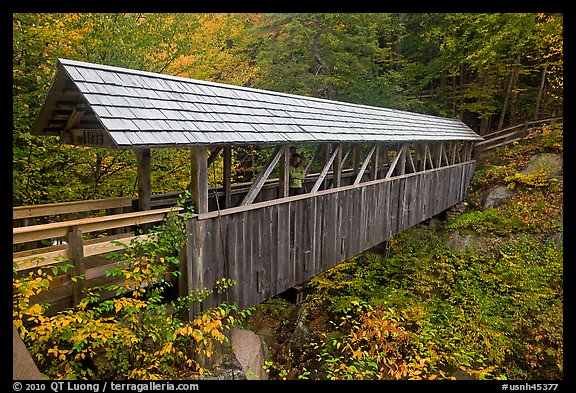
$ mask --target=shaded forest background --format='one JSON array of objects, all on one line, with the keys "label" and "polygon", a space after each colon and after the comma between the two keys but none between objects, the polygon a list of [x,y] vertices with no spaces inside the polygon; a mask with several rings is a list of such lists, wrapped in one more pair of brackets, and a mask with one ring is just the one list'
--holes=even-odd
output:
[{"label": "shaded forest background", "polygon": [[[244,86],[442,116],[459,118],[481,135],[500,128],[530,120],[563,115],[563,14],[516,13],[492,14],[385,13],[257,14],[118,14],[35,13],[13,15],[13,205],[44,203],[132,195],[137,191],[135,154],[129,150],[111,150],[59,144],[57,137],[35,137],[28,133],[54,77],[58,57]],[[153,193],[183,190],[189,181],[189,153],[184,149],[152,149]],[[235,151],[234,181],[247,180],[243,167],[256,165],[266,153],[249,147]],[[221,177],[215,164],[211,182],[216,186]]]}]

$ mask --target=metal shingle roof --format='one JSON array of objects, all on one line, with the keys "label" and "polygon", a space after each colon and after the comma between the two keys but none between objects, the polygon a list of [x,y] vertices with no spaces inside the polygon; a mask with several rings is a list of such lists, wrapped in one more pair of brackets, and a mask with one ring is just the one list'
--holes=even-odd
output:
[{"label": "metal shingle roof", "polygon": [[[459,120],[389,109],[320,99],[204,81],[64,59],[59,59],[60,63],[55,80],[59,77],[71,80],[90,106],[99,122],[104,126],[117,147],[157,146],[177,146],[197,144],[300,142],[384,142],[456,140],[465,141],[482,140],[480,136]],[[39,116],[33,127],[33,133],[42,134],[50,119],[42,110],[47,106],[55,108],[53,100],[60,98],[51,89]]]}]

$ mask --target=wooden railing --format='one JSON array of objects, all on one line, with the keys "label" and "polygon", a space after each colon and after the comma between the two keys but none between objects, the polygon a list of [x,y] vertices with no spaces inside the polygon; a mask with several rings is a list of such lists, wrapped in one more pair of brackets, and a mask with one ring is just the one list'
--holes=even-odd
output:
[{"label": "wooden railing", "polygon": [[181,259],[180,290],[186,293],[187,289],[205,287],[222,277],[232,278],[237,283],[227,294],[214,294],[197,307],[209,306],[225,301],[237,303],[240,309],[251,307],[340,263],[388,239],[392,236],[444,210],[465,199],[467,187],[474,172],[475,160],[459,163],[322,191],[312,194],[306,194],[196,215],[187,221],[188,242]]},{"label": "wooden railing", "polygon": [[[152,210],[144,211],[135,211],[137,198],[129,197],[116,197],[103,199],[13,207],[13,216],[13,260],[17,274],[59,263],[71,263],[75,269],[70,273],[61,275],[55,278],[51,285],[52,295],[46,295],[46,300],[54,305],[54,311],[69,307],[79,300],[82,287],[91,287],[93,282],[101,282],[107,270],[115,266],[115,261],[102,258],[107,254],[121,250],[132,242],[151,238],[147,234],[135,235],[133,228],[147,224],[161,223],[169,212],[174,211],[181,192],[173,192],[152,195]],[[270,179],[264,188],[260,197],[264,200],[276,197],[277,179]],[[235,184],[232,191],[234,199],[240,200],[252,183]],[[216,208],[215,197],[222,197],[221,189],[215,188],[210,191],[211,204]],[[97,263],[86,263],[87,258],[101,256]],[[85,279],[77,281],[71,280],[74,275],[82,275]],[[94,217],[95,213],[105,210],[108,215]],[[311,182],[319,174],[310,174]],[[84,218],[68,219],[79,214]],[[37,225],[35,221],[49,222]],[[60,243],[47,246],[51,243]]]},{"label": "wooden railing", "polygon": [[[153,210],[125,213],[108,216],[79,219],[17,228],[13,228],[13,245],[32,241],[64,237],[67,243],[60,245],[33,249],[13,253],[13,261],[17,272],[64,262],[72,264],[74,268],[70,273],[60,275],[54,278],[50,288],[52,294],[46,294],[46,301],[56,306],[53,311],[69,307],[81,300],[83,288],[94,286],[95,281],[101,283],[109,269],[116,266],[116,261],[103,258],[96,263],[87,264],[87,258],[103,255],[124,249],[124,245],[130,245],[132,241],[153,238],[154,234],[146,234],[136,235],[131,232],[88,239],[83,238],[85,234],[122,227],[135,226],[163,221],[168,212],[177,212],[177,208],[165,208]],[[83,280],[73,280],[72,276],[83,276]]]},{"label": "wooden railing", "polygon": [[475,154],[498,147],[503,145],[512,143],[521,139],[531,131],[539,128],[546,124],[554,124],[561,127],[563,117],[555,117],[541,120],[528,121],[514,126],[509,127],[483,135],[484,140],[475,144],[475,148],[474,150]]},{"label": "wooden railing", "polygon": [[54,263],[63,258],[69,257],[69,244],[82,244],[84,257],[102,254],[123,248],[110,242],[114,240],[128,245],[132,239],[143,236],[133,236],[129,234],[123,234],[112,236],[106,236],[88,240],[84,240],[82,235],[86,233],[101,231],[122,227],[133,226],[162,221],[167,213],[173,210],[172,207],[147,211],[142,211],[99,217],[88,218],[13,228],[13,245],[34,241],[57,238],[67,238],[67,244],[17,252],[13,254],[13,261],[18,264],[17,270],[21,270],[39,267]]}]

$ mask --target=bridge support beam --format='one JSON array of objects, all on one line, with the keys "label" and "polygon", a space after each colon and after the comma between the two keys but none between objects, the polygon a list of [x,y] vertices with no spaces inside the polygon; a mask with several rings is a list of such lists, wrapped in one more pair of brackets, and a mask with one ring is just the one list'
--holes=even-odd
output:
[{"label": "bridge support beam", "polygon": [[[179,268],[180,274],[178,280],[178,290],[180,298],[190,295],[194,295],[194,291],[203,289],[203,283],[198,281],[198,277],[202,277],[199,273],[202,269],[201,265],[203,248],[202,243],[202,235],[199,229],[197,217],[186,220],[186,232],[187,240],[185,246],[180,250],[179,259]],[[183,315],[184,319],[191,320],[201,312],[201,304],[197,303],[190,304],[187,315]]]},{"label": "bridge support beam", "polygon": [[223,153],[223,181],[224,203],[224,207],[228,208],[232,207],[231,196],[231,177],[232,155],[232,150],[231,146],[225,146]]},{"label": "bridge support beam", "polygon": [[151,156],[150,149],[136,149],[135,151],[137,162],[137,172],[138,194],[138,206],[139,210],[151,210]]},{"label": "bridge support beam", "polygon": [[201,147],[193,147],[190,149],[191,153],[191,181],[189,191],[191,192],[195,208],[195,213],[204,213],[208,212],[208,182],[207,175],[208,159],[206,147],[199,146]]}]

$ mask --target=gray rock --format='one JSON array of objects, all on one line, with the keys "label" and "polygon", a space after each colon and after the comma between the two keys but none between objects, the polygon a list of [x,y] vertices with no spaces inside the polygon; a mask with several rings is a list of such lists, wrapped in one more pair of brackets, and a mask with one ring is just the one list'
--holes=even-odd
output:
[{"label": "gray rock", "polygon": [[213,355],[209,358],[200,356],[196,359],[202,366],[211,372],[200,377],[201,380],[246,380],[247,376],[244,371],[242,366],[231,349],[227,342],[220,344],[215,344]]},{"label": "gray rock", "polygon": [[517,193],[504,186],[498,186],[491,189],[485,197],[483,205],[483,209],[490,207],[496,207],[501,205],[507,201],[511,197]]},{"label": "gray rock", "polygon": [[231,342],[234,355],[240,364],[242,369],[248,380],[267,380],[268,378],[267,372],[263,369],[265,356],[264,355],[262,338],[257,334],[252,331],[234,327],[231,332]]},{"label": "gray rock", "polygon": [[563,159],[562,155],[558,154],[550,153],[543,153],[541,154],[536,154],[531,156],[529,164],[519,173],[526,174],[532,174],[538,171],[543,169],[548,172],[550,178],[555,177],[563,173]]},{"label": "gray rock", "polygon": [[462,234],[456,229],[450,236],[446,243],[452,250],[457,251],[461,251],[467,248],[471,247],[475,245],[475,241],[476,239],[474,235],[470,234]]},{"label": "gray rock", "polygon": [[446,211],[446,218],[448,219],[452,219],[462,214],[466,211],[467,204],[464,200],[451,207]]}]

